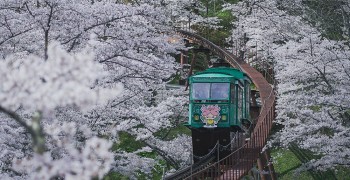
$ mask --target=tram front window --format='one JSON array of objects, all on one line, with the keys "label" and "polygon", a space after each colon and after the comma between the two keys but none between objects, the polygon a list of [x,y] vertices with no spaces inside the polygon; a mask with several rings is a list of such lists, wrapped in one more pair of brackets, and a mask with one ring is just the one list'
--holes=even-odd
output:
[{"label": "tram front window", "polygon": [[193,83],[192,86],[192,99],[195,100],[215,100],[213,101],[220,100],[228,100],[229,96],[229,83]]},{"label": "tram front window", "polygon": [[209,99],[210,91],[210,83],[193,83],[192,88],[192,98],[198,100]]},{"label": "tram front window", "polygon": [[229,98],[229,83],[212,83],[211,88],[211,99],[216,100],[225,100]]}]

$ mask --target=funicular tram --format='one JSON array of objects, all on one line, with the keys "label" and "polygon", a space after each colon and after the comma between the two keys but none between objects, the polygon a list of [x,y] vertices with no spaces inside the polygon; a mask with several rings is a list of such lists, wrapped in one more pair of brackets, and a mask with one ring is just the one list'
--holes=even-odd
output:
[{"label": "funicular tram", "polygon": [[244,73],[236,69],[227,67],[217,67],[215,68],[210,68],[202,72],[197,73],[189,78],[190,93],[189,116],[189,120],[185,125],[191,129],[192,135],[194,162],[198,162],[200,158],[208,154],[218,144],[225,148],[221,148],[220,157],[218,158],[223,158],[231,152],[233,146],[231,142],[234,137],[233,135],[238,132],[245,132],[250,124],[250,86],[252,82],[250,78]]}]

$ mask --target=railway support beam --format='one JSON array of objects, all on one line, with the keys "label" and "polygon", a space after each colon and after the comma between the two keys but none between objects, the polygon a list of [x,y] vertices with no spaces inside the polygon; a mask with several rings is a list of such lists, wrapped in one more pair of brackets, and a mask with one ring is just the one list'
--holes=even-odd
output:
[{"label": "railway support beam", "polygon": [[260,179],[262,180],[266,180],[265,176],[263,163],[261,158],[258,158],[257,161],[258,168],[260,176]]},{"label": "railway support beam", "polygon": [[277,178],[274,168],[271,158],[270,154],[269,149],[266,149],[263,153],[266,160],[267,160],[267,164],[270,177],[271,180],[277,180]]},{"label": "railway support beam", "polygon": [[258,171],[261,180],[277,180],[277,177],[272,163],[270,154],[269,149],[267,149],[263,152],[262,152],[257,160]]}]

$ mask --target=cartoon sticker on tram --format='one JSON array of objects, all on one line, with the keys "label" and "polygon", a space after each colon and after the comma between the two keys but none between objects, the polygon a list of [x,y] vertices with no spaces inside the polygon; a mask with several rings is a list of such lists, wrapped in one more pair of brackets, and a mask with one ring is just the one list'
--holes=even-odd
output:
[{"label": "cartoon sticker on tram", "polygon": [[217,127],[217,124],[221,117],[220,114],[220,107],[217,105],[202,105],[201,110],[202,113],[200,119],[201,119],[203,123],[205,123],[204,127]]}]

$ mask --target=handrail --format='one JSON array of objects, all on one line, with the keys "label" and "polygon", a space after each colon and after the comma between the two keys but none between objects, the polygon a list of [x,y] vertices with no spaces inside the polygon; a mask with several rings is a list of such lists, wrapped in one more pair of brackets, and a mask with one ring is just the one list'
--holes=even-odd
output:
[{"label": "handrail", "polygon": [[212,164],[206,168],[191,175],[185,178],[186,179],[198,178],[203,179],[207,177],[223,179],[239,179],[245,175],[253,166],[259,155],[266,143],[270,131],[272,127],[272,122],[275,116],[274,109],[275,96],[273,87],[268,83],[263,75],[242,60],[199,35],[182,30],[176,30],[176,32],[185,38],[190,39],[199,44],[211,50],[234,67],[241,70],[248,75],[256,86],[260,93],[262,105],[256,126],[251,134],[250,140],[240,148],[221,160]]},{"label": "handrail", "polygon": [[189,176],[191,176],[191,174],[198,172],[206,168],[209,164],[215,160],[216,156],[215,154],[210,156],[209,156],[197,163],[179,170],[175,172],[175,173],[165,177],[164,180],[177,180],[185,178]]}]

